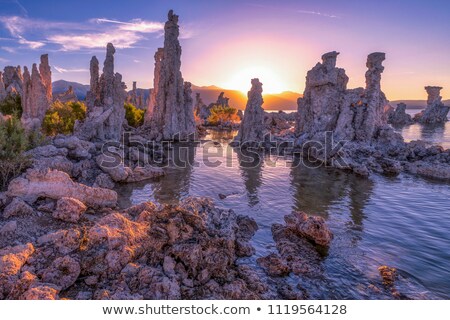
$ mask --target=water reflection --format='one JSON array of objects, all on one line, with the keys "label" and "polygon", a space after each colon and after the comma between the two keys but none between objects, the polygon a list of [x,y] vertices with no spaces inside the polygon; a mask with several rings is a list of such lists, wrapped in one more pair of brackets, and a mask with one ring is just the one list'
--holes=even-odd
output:
[{"label": "water reflection", "polygon": [[263,160],[261,156],[257,153],[253,151],[247,150],[236,150],[236,155],[238,159],[241,176],[243,180],[246,189],[249,207],[253,207],[259,203],[258,190],[262,184],[262,176]]},{"label": "water reflection", "polygon": [[153,197],[158,203],[171,204],[178,203],[180,200],[188,195],[191,181],[191,175],[193,170],[198,164],[195,160],[197,149],[197,145],[190,143],[176,143],[170,150],[166,151],[166,155],[170,161],[169,167],[166,170],[166,176],[160,179],[153,187]]},{"label": "water reflection", "polygon": [[291,184],[293,192],[293,210],[304,211],[308,214],[315,215],[319,215],[325,218],[328,216],[329,207],[334,203],[345,196],[346,188],[346,175],[336,170],[323,168],[319,169],[309,168],[302,164],[301,159],[295,158],[290,172],[291,180]]}]

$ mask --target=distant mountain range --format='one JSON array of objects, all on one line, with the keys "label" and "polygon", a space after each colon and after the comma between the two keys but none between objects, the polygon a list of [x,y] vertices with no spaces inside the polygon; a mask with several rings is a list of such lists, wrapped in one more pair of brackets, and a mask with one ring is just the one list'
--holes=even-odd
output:
[{"label": "distant mountain range", "polygon": [[[204,103],[208,105],[213,102],[216,102],[217,98],[221,92],[225,92],[226,97],[230,98],[230,105],[239,109],[245,109],[247,98],[243,93],[237,90],[229,90],[214,86],[198,86],[192,85],[192,88],[194,95],[199,92]],[[266,94],[263,96],[264,100],[264,109],[269,110],[293,110],[297,109],[297,99],[303,95],[293,92],[288,91],[278,94]],[[53,82],[53,94],[59,94],[65,92],[71,84],[79,100],[83,100],[86,98],[86,94],[89,89],[89,85],[85,85],[75,82],[71,82],[63,80],[60,80]],[[138,94],[142,91],[146,100],[149,93],[149,89],[145,89],[137,88]]]},{"label": "distant mountain range", "polygon": [[75,93],[79,100],[85,100],[87,91],[88,91],[90,86],[89,85],[85,85],[75,82],[71,82],[63,80],[59,80],[52,83],[52,87],[53,95],[56,95],[64,92],[68,90],[69,86],[72,86]]},{"label": "distant mountain range", "polygon": [[[241,91],[224,89],[216,86],[198,86],[192,85],[193,94],[200,93],[202,100],[207,105],[213,102],[216,102],[217,98],[221,92],[225,92],[225,96],[230,98],[230,105],[239,109],[245,109],[247,98]],[[295,92],[286,91],[279,94],[263,94],[264,101],[263,108],[266,110],[297,110],[297,99],[303,95]],[[89,85],[85,85],[75,82],[71,82],[63,80],[60,80],[53,82],[53,94],[57,94],[65,92],[71,84],[79,100],[84,100],[89,89]],[[399,103],[403,102],[407,105],[407,109],[422,109],[426,107],[426,100],[398,100],[389,102],[394,108]],[[138,94],[143,93],[146,100],[149,94],[149,89],[137,88]],[[443,103],[450,106],[450,100],[444,100]]]}]

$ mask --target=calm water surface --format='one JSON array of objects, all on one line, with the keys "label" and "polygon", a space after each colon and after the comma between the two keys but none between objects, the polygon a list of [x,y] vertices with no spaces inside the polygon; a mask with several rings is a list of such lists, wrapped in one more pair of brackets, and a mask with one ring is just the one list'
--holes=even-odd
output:
[{"label": "calm water surface", "polygon": [[[450,148],[450,120],[444,124],[430,125],[414,124],[395,128],[397,132],[401,133],[407,143],[413,140],[424,140],[430,144],[443,146],[445,150],[446,149]],[[412,116],[421,111],[422,110],[410,109],[405,111]]]},{"label": "calm water surface", "polygon": [[[242,262],[256,265],[255,259],[276,250],[270,229],[273,223],[283,223],[283,216],[294,210],[301,210],[311,215],[319,215],[326,219],[335,236],[327,255],[323,260],[324,274],[320,279],[291,278],[292,283],[299,283],[310,293],[310,298],[321,299],[349,299],[391,298],[374,293],[367,286],[380,282],[377,268],[383,264],[398,268],[400,276],[399,290],[411,298],[450,299],[450,184],[428,181],[407,175],[391,178],[375,175],[367,179],[343,172],[325,168],[311,169],[287,159],[279,159],[273,167],[274,158],[248,165],[246,157],[230,149],[224,155],[209,160],[227,162],[218,167],[208,167],[202,164],[180,168],[166,168],[167,175],[159,180],[120,187],[121,206],[125,206],[151,200],[161,203],[175,203],[188,196],[207,196],[212,198],[218,206],[232,209],[237,213],[253,217],[259,225],[259,230],[252,241],[256,249],[256,255]],[[199,146],[181,150],[182,160],[201,162],[204,152]],[[228,141],[233,135],[213,133],[206,139]],[[227,194],[227,199],[219,200],[218,193]]]}]

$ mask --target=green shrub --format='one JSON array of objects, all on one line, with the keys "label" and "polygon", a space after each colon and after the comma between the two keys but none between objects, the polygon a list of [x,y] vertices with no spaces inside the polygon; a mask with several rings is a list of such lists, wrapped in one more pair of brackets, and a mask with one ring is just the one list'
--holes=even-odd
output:
[{"label": "green shrub", "polygon": [[210,111],[210,115],[207,120],[208,124],[213,125],[217,125],[226,123],[230,122],[232,123],[239,122],[240,120],[239,116],[237,114],[237,109],[229,106],[227,106],[216,105],[212,107]]},{"label": "green shrub", "polygon": [[13,115],[12,117],[6,120],[0,119],[0,190],[4,190],[7,186],[10,180],[14,178],[30,166],[31,162],[30,158],[24,155],[24,152],[31,146],[28,135],[22,126],[20,121],[16,115]]},{"label": "green shrub", "polygon": [[58,101],[53,103],[51,108],[47,111],[43,121],[42,128],[45,134],[49,136],[54,136],[58,134],[72,134],[74,129],[75,121],[78,120],[84,120],[86,116],[86,107],[84,103],[80,102],[72,102],[62,103]]},{"label": "green shrub", "polygon": [[145,111],[137,108],[132,104],[128,103],[125,103],[124,106],[126,113],[125,117],[129,125],[136,128],[140,126],[144,123],[144,119]]},{"label": "green shrub", "polygon": [[8,95],[4,100],[0,102],[0,112],[5,115],[17,115],[20,120],[22,113],[21,99],[20,95]]}]

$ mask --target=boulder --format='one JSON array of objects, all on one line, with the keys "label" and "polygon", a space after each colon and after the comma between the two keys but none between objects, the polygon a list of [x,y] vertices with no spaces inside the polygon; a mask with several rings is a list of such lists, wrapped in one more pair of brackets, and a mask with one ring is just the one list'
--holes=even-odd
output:
[{"label": "boulder", "polygon": [[388,120],[389,123],[395,125],[404,125],[413,123],[412,117],[408,114],[406,112],[406,104],[402,103],[398,103],[396,110],[391,113],[390,114]]},{"label": "boulder", "polygon": [[29,206],[26,202],[19,198],[14,198],[11,203],[7,206],[5,208],[3,212],[3,217],[6,219],[13,217],[29,215],[32,215],[34,211],[32,207]]},{"label": "boulder", "polygon": [[55,170],[41,170],[29,169],[23,176],[15,179],[10,183],[7,194],[12,197],[19,197],[32,204],[38,197],[45,197],[57,200],[66,197],[77,199],[89,207],[97,208],[100,207],[114,207],[117,202],[117,193],[111,190],[99,188],[94,188],[72,181],[67,173]]},{"label": "boulder", "polygon": [[284,219],[288,228],[318,245],[325,246],[329,246],[333,237],[332,233],[327,226],[323,217],[313,216],[308,217],[306,213],[302,212],[295,211],[289,215],[285,215]]},{"label": "boulder", "polygon": [[56,209],[53,213],[53,217],[67,222],[77,222],[85,212],[86,212],[87,208],[82,202],[78,200],[73,198],[63,197],[57,201]]},{"label": "boulder", "polygon": [[48,268],[42,271],[41,277],[44,282],[53,284],[57,286],[62,290],[69,288],[70,286],[74,284],[80,274],[80,266],[78,262],[73,258],[69,256],[65,256],[55,259],[53,262]]}]

